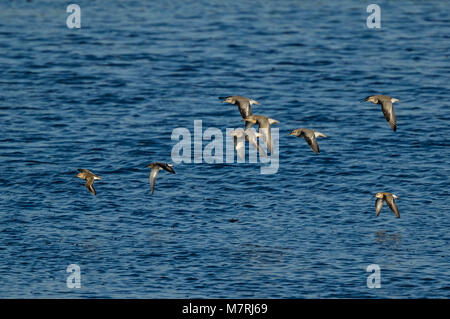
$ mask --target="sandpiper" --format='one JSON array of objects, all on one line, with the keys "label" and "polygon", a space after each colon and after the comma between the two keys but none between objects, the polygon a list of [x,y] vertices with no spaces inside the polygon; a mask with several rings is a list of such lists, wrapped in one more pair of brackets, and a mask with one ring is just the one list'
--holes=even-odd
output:
[{"label": "sandpiper", "polygon": [[154,162],[149,164],[146,166],[151,168],[151,169],[149,177],[152,194],[153,194],[157,176],[160,170],[163,169],[173,174],[175,174],[175,172],[172,164],[165,163],[159,162]]},{"label": "sandpiper", "polygon": [[320,153],[319,146],[317,142],[316,138],[321,137],[327,137],[326,135],[317,131],[311,129],[303,128],[297,128],[289,133],[289,135],[291,135],[304,138],[310,147],[314,152],[316,154]]},{"label": "sandpiper", "polygon": [[396,116],[394,112],[393,103],[398,102],[400,102],[400,100],[389,96],[383,95],[372,95],[374,96],[369,96],[364,99],[364,101],[368,101],[373,103],[376,104],[381,104],[382,106],[382,110],[385,117],[390,126],[393,130],[395,132],[397,128],[397,120]]},{"label": "sandpiper", "polygon": [[79,173],[76,176],[87,181],[85,185],[88,190],[93,194],[96,195],[96,192],[93,186],[94,180],[102,180],[102,178],[94,174],[88,170],[86,169],[78,169]]},{"label": "sandpiper", "polygon": [[[229,103],[238,106],[240,113],[243,119],[244,119],[252,115],[251,106],[252,105],[259,105],[260,103],[252,99],[246,97],[238,96],[229,96],[227,97],[219,97],[220,101],[221,99],[223,103]],[[246,122],[246,129],[252,126],[253,124],[249,122]]]},{"label": "sandpiper", "polygon": [[398,208],[394,200],[400,198],[394,194],[386,192],[379,192],[374,195],[377,199],[375,204],[376,208],[376,216],[378,216],[379,215],[383,205],[383,199],[387,203],[391,210],[397,218],[400,218],[400,214],[398,210]]},{"label": "sandpiper", "polygon": [[273,142],[271,136],[271,128],[270,130],[271,125],[279,123],[279,121],[273,119],[266,116],[260,115],[252,115],[250,116],[245,118],[244,121],[249,122],[253,124],[258,123],[258,132],[262,134],[268,150],[272,153],[273,153]]},{"label": "sandpiper", "polygon": [[230,132],[230,135],[234,137],[234,145],[238,155],[241,159],[245,159],[245,141],[243,137],[245,136],[245,138],[253,148],[254,148],[264,157],[268,157],[263,147],[258,143],[257,139],[264,136],[260,133],[256,132],[250,128],[245,130],[239,129],[234,130]]}]

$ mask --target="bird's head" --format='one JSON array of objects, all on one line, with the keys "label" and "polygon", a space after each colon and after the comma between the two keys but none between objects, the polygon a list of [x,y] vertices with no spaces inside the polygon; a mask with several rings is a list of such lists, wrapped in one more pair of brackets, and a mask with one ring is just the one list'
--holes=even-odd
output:
[{"label": "bird's head", "polygon": [[291,131],[288,135],[297,136],[297,137],[301,134],[301,130],[297,129],[295,129]]},{"label": "bird's head", "polygon": [[368,101],[373,103],[376,104],[378,103],[378,99],[374,96],[369,96],[367,97],[363,100],[360,102],[366,102]]},{"label": "bird's head", "polygon": [[231,97],[227,97],[221,102],[223,103],[227,103],[234,104],[235,102],[235,100]]}]

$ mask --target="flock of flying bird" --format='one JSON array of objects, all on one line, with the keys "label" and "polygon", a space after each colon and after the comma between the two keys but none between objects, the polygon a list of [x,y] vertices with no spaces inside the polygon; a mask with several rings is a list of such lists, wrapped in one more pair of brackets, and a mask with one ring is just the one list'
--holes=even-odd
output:
[{"label": "flock of flying bird", "polygon": [[[242,119],[246,122],[245,129],[241,129],[235,130],[230,133],[234,138],[234,146],[239,157],[243,159],[245,155],[245,140],[259,152],[260,156],[267,157],[267,154],[257,139],[262,139],[268,151],[273,154],[273,143],[271,135],[271,125],[280,123],[278,121],[263,115],[252,115],[251,106],[261,104],[253,99],[241,96],[229,96],[227,97],[219,97],[223,102],[238,106]],[[374,95],[366,97],[362,102],[367,101],[372,103],[381,105],[383,114],[393,131],[395,132],[397,128],[397,119],[394,112],[393,103],[400,101],[398,99],[384,95]],[[319,146],[316,138],[328,136],[312,129],[304,128],[298,128],[291,131],[288,135],[304,138],[315,154],[320,153]],[[375,203],[376,217],[380,214],[384,201],[386,202],[396,217],[400,219],[400,214],[395,201],[399,197],[394,194],[386,192],[378,192],[373,196],[377,198]],[[165,170],[175,175],[173,165],[161,162],[154,162],[147,165],[150,169],[150,173],[149,178],[152,195],[154,192],[156,179],[160,170]],[[77,177],[86,180],[85,186],[92,194],[97,195],[93,185],[95,180],[102,180],[102,178],[86,169],[78,169],[79,172]],[[258,132],[251,129],[254,124],[258,124]]]}]

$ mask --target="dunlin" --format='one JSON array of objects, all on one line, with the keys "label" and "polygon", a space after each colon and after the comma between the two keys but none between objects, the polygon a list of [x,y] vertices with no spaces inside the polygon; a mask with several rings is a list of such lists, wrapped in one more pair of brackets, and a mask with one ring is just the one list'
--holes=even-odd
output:
[{"label": "dunlin", "polygon": [[175,172],[172,164],[165,163],[159,162],[154,162],[146,166],[151,168],[151,169],[149,177],[152,194],[154,193],[154,190],[157,176],[160,170],[163,169],[173,174],[175,174]]},{"label": "dunlin", "polygon": [[258,123],[258,132],[262,134],[268,150],[272,153],[273,153],[273,143],[271,135],[271,125],[279,123],[279,121],[273,119],[266,116],[260,115],[252,115],[250,116],[245,118],[244,121],[254,124]]},{"label": "dunlin", "polygon": [[327,137],[326,135],[317,131],[311,129],[303,128],[297,128],[289,133],[289,135],[291,135],[304,138],[310,147],[314,152],[316,154],[320,153],[319,146],[317,142],[316,138],[321,137]]},{"label": "dunlin", "polygon": [[[233,105],[237,105],[239,109],[241,115],[243,119],[244,119],[252,115],[251,106],[252,105],[259,105],[260,103],[252,99],[246,97],[238,96],[229,96],[227,97],[219,97],[219,99],[224,100],[221,102],[225,103],[229,103]],[[249,122],[246,122],[246,129],[252,126],[253,124]]]},{"label": "dunlin", "polygon": [[387,203],[391,210],[397,218],[400,218],[400,214],[398,210],[398,208],[395,202],[395,200],[399,197],[394,194],[386,192],[379,192],[374,195],[377,199],[375,204],[376,208],[376,216],[378,216],[379,215],[383,205],[383,199]]},{"label": "dunlin", "polygon": [[368,101],[373,103],[376,104],[381,104],[382,106],[382,110],[385,117],[390,126],[393,130],[395,132],[397,128],[397,120],[396,116],[394,112],[393,103],[398,102],[400,102],[400,100],[384,95],[372,95],[374,96],[369,96],[364,99],[364,101]]},{"label": "dunlin", "polygon": [[96,195],[96,192],[93,186],[94,180],[101,180],[102,178],[94,174],[88,170],[86,169],[78,169],[79,173],[76,176],[87,181],[85,185],[88,190],[93,194]]}]

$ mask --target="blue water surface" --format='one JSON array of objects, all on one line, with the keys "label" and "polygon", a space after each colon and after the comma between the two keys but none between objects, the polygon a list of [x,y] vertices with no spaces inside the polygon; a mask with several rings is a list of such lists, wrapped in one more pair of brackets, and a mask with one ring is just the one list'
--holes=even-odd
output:
[{"label": "blue water surface", "polygon": [[[75,1],[81,8],[81,29],[69,29],[66,24],[68,1],[32,0],[0,0],[0,298],[442,298],[450,296],[449,214],[450,132],[450,1],[376,1],[381,9],[381,29],[369,29],[366,25],[368,1],[117,1]],[[171,132],[179,126],[194,131],[194,120],[202,120],[203,130],[243,127],[237,107],[219,102],[218,96],[244,95],[261,102],[252,111],[279,120],[279,168],[277,174],[261,174],[261,163],[176,163],[174,176],[162,170],[157,179],[155,194],[151,196],[146,165],[154,161],[173,162]],[[388,94],[401,100],[394,105],[398,120],[397,132],[392,132],[378,105],[359,102],[371,94]],[[315,156],[304,140],[287,135],[292,128],[311,127],[329,136],[319,140],[321,153]],[[395,218],[386,205],[376,218],[373,194],[382,190],[397,194],[401,219]],[[103,178],[95,183],[97,196],[91,195],[76,176],[78,168],[87,168]],[[68,289],[66,267],[72,263],[81,267],[81,289]],[[381,288],[368,289],[366,267],[377,263],[381,270]]]}]

